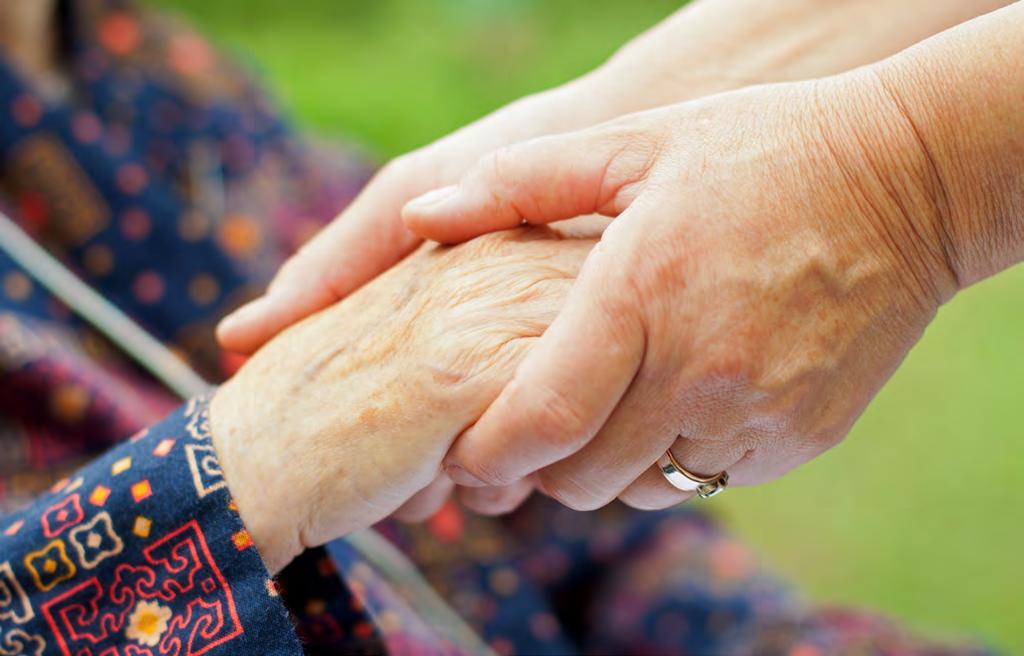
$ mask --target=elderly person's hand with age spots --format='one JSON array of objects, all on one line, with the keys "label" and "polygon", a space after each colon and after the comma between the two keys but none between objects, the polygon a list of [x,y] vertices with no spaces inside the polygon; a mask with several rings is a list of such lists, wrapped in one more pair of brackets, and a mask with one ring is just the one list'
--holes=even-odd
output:
[{"label": "elderly person's hand with age spots", "polygon": [[458,247],[427,245],[340,303],[310,317],[281,333],[254,355],[211,401],[211,426],[220,461],[247,527],[269,568],[276,573],[303,550],[388,517],[436,479],[434,488],[418,496],[415,508],[404,508],[409,516],[429,515],[447,496],[451,483],[439,474],[442,460],[454,438],[479,415],[510,377],[517,362],[553,319],[594,239],[537,227],[486,237]]}]

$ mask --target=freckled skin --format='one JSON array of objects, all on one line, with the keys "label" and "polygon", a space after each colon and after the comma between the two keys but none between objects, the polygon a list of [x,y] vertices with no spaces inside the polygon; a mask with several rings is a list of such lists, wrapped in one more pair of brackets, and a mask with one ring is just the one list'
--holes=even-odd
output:
[{"label": "freckled skin", "polygon": [[585,236],[563,237],[556,229],[532,228],[488,236],[457,247],[425,246],[351,296],[289,328],[258,351],[212,400],[211,415],[215,445],[244,520],[270,569],[276,572],[301,550],[385,518],[438,474],[442,457],[456,436],[477,417],[511,376],[517,362],[555,316],[594,240]]}]

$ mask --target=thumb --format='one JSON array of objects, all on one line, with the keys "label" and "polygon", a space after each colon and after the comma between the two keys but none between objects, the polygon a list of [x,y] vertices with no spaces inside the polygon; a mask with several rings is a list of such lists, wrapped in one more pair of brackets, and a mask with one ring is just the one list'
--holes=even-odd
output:
[{"label": "thumb", "polygon": [[660,137],[657,131],[631,120],[615,122],[576,132],[538,138],[497,150],[481,159],[463,176],[458,184],[431,191],[408,202],[402,210],[402,219],[410,230],[425,238],[445,243],[461,242],[487,232],[512,228],[523,223],[546,223],[593,213],[616,216],[626,208],[638,194],[659,151]]}]

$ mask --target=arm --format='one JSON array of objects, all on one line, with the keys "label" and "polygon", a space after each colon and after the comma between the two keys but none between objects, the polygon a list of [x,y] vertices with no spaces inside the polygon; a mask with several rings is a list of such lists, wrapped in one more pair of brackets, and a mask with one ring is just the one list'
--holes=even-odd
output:
[{"label": "arm", "polygon": [[555,89],[522,99],[428,146],[397,159],[382,170],[351,206],[282,268],[263,297],[227,318],[217,332],[224,348],[249,353],[290,324],[342,298],[412,251],[420,241],[399,220],[400,207],[408,200],[428,190],[454,182],[483,154],[502,146],[538,136],[588,127],[619,115],[762,82],[802,79],[838,72],[882,58],[943,29],[1006,3],[1002,0],[915,0],[903,3],[886,0],[847,0],[824,3],[808,0],[703,0],[694,2],[633,41],[595,71]]},{"label": "arm", "polygon": [[687,497],[669,485],[652,465],[669,448],[684,466],[705,475],[727,470],[733,482],[750,485],[777,477],[840,441],[945,302],[958,290],[1021,259],[1024,198],[1024,88],[1019,63],[1024,55],[1024,4],[1018,3],[960,26],[880,63],[823,80],[762,86],[624,117],[589,130],[525,142],[485,158],[456,185],[405,206],[406,220],[420,235],[451,242],[523,222],[541,223],[597,211],[616,217],[587,262],[564,309],[495,402],[452,449],[450,474],[459,484],[504,484],[541,469],[538,479],[547,492],[577,509],[599,506],[618,495],[639,507],[663,507]]},{"label": "arm", "polygon": [[910,0],[895,3],[882,0],[846,0],[824,3],[813,0],[786,0],[768,3],[745,0],[696,0],[629,43],[596,72],[592,85],[605,101],[593,118],[594,123],[632,112],[761,83],[803,80],[835,74],[884,59],[923,39],[975,17],[1008,4],[1008,0]]},{"label": "arm", "polygon": [[1024,255],[1024,82],[1020,66],[1024,58],[1024,3],[1019,3],[985,16],[929,40],[875,67],[881,87],[902,113],[907,127],[913,131],[920,154],[933,178],[931,220],[960,289],[1020,262]]}]

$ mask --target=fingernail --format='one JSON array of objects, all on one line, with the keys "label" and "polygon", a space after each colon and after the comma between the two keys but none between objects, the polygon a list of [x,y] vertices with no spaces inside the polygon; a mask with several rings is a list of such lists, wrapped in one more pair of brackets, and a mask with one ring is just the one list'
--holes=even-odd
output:
[{"label": "fingernail", "polygon": [[231,331],[250,321],[256,316],[263,313],[269,301],[268,296],[262,296],[243,305],[222,319],[218,325],[218,332]]},{"label": "fingernail", "polygon": [[486,484],[478,479],[462,467],[454,464],[446,464],[445,469],[446,473],[453,482],[459,485],[470,487],[484,487]]},{"label": "fingernail", "polygon": [[415,198],[410,201],[405,205],[405,209],[416,212],[424,211],[432,209],[436,206],[442,205],[451,198],[458,194],[458,185],[451,185],[430,191]]}]

